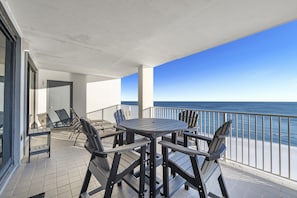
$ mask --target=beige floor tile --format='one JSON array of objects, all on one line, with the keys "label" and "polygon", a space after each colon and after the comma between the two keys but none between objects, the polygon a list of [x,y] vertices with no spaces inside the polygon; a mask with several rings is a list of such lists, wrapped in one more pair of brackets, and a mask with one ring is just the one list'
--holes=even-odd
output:
[{"label": "beige floor tile", "polygon": [[[46,155],[37,155],[32,157],[31,163],[23,163],[17,170],[0,196],[1,197],[9,198],[14,197],[23,198],[43,192],[45,192],[45,198],[54,198],[59,197],[63,198],[72,197],[78,197],[81,188],[88,164],[91,155],[83,148],[78,146],[74,147],[73,142],[68,140],[68,133],[58,134],[59,139],[55,138],[55,131],[52,135],[52,151],[50,160]],[[297,198],[297,190],[285,187],[266,180],[262,178],[223,164],[222,166],[223,172],[230,197],[268,197],[266,198],[275,197]],[[122,187],[115,186],[112,197],[137,197],[136,193],[124,183],[123,183]],[[191,189],[187,192],[183,187],[172,197],[197,197],[197,191]],[[92,178],[89,189],[100,186],[96,179]],[[93,197],[102,197],[105,192],[100,192]],[[158,168],[158,174],[162,175]],[[146,197],[149,195],[146,192]],[[64,135],[64,140],[62,140]]]}]

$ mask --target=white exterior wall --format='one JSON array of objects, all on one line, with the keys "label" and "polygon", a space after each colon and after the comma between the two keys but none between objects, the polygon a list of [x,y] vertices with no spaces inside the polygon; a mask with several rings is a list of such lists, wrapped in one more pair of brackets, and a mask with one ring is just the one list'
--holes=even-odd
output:
[{"label": "white exterior wall", "polygon": [[87,112],[89,112],[108,107],[116,105],[121,103],[121,79],[114,79],[116,80],[111,80],[92,82],[87,84]]},{"label": "white exterior wall", "polygon": [[39,69],[38,74],[37,109],[37,113],[41,113],[46,112],[47,108],[47,80],[68,81],[73,82],[73,107],[80,117],[85,117],[87,112],[95,111],[103,108],[116,105],[121,103],[121,79],[99,81],[93,82],[87,82],[87,75],[75,74],[69,73],[49,70]]},{"label": "white exterior wall", "polygon": [[38,80],[37,101],[37,114],[40,113],[47,112],[47,80],[67,81],[72,82],[73,82],[73,107],[77,113],[81,116],[85,116],[86,114],[86,96],[86,83],[86,76],[84,75],[79,74],[75,74],[64,72],[55,71],[39,69],[38,72]]},{"label": "white exterior wall", "polygon": [[85,116],[86,112],[86,84],[87,84],[85,75],[68,73],[67,72],[63,72],[48,70],[39,69],[38,72],[38,81],[37,102],[37,114],[40,113],[47,112],[47,80],[66,81],[73,82],[73,107],[77,113],[81,116]]},{"label": "white exterior wall", "polygon": [[140,66],[138,72],[138,93],[139,113],[139,117],[142,118],[143,116],[143,110],[145,109],[153,106],[153,93],[154,81],[153,83],[154,77],[153,68],[144,66]]},{"label": "white exterior wall", "polygon": [[27,122],[25,114],[25,106],[28,104],[25,104],[25,95],[27,91],[26,88],[27,83],[25,78],[26,74],[24,74],[28,71],[25,71],[25,50],[27,49],[27,45],[22,39],[21,46],[21,70],[20,85],[21,83],[20,90],[20,132],[20,155],[20,160],[22,159],[25,154],[24,147],[24,143],[26,146],[26,130],[27,130],[25,126],[26,126],[26,122]]},{"label": "white exterior wall", "polygon": [[87,109],[86,111],[87,97],[87,84],[86,77],[85,75],[77,74],[72,74],[73,82],[73,107],[77,114],[82,117],[85,117],[86,115]]}]

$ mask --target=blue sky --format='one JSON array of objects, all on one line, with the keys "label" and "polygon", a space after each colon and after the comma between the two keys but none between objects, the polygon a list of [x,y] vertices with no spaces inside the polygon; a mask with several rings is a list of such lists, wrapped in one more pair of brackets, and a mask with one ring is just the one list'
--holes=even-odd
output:
[{"label": "blue sky", "polygon": [[[269,30],[229,43],[186,57],[159,66],[154,68],[154,100],[157,101],[293,101],[297,102],[297,20]],[[122,78],[122,101],[137,101],[137,74]]]}]

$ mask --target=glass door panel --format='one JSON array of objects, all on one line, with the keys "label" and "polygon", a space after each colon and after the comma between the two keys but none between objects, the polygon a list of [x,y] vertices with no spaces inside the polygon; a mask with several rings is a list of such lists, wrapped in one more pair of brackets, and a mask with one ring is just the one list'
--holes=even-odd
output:
[{"label": "glass door panel", "polygon": [[38,127],[36,121],[36,89],[37,85],[36,78],[36,69],[32,62],[30,61],[28,61],[28,128],[36,128]]},{"label": "glass door panel", "polygon": [[0,168],[3,164],[3,132],[4,114],[4,91],[5,85],[4,87],[5,79],[5,61],[6,43],[6,39],[3,33],[0,30]]},{"label": "glass door panel", "polygon": [[[57,115],[56,110],[58,110],[65,109],[69,117],[72,117],[70,110],[71,107],[72,109],[73,93],[73,82],[61,81],[55,81],[49,80],[47,81],[48,95],[48,107],[47,112],[52,122],[57,122],[61,121]],[[59,125],[56,126],[59,127]]]}]

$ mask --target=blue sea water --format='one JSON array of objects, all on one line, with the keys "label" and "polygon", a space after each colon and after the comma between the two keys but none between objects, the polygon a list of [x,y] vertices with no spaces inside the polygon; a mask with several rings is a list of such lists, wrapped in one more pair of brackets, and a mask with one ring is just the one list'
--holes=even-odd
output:
[{"label": "blue sea water", "polygon": [[[297,116],[297,102],[173,102],[171,101],[165,102],[155,101],[154,106],[168,107],[183,108],[195,109],[208,110],[222,111],[227,112],[246,112],[250,113],[271,114],[284,115]],[[133,105],[137,105],[137,102],[133,101],[122,101],[122,104]]]},{"label": "blue sea water", "polygon": [[[292,117],[290,120],[290,135],[288,135],[288,118],[285,116],[297,116],[297,102],[154,102],[154,106],[181,108],[204,110],[208,110],[222,112],[235,112],[255,114],[280,115],[284,117],[275,116],[272,117],[268,116],[260,117],[262,116],[251,116],[241,115],[244,117],[238,116],[239,117],[233,116],[232,119],[233,123],[244,127],[239,127],[232,132],[232,136],[245,137],[245,138],[249,136],[251,139],[255,139],[269,141],[271,140],[277,143],[288,144],[289,140],[292,146],[297,146],[297,117]],[[200,118],[202,123],[206,123],[205,130],[212,132],[216,129],[213,123],[219,122],[217,116],[209,116],[211,117],[205,116]],[[137,102],[133,102],[123,101],[122,104],[131,105],[137,105]],[[250,118],[250,131],[251,132],[247,133],[248,123]],[[264,132],[262,132],[262,125],[264,128]]]}]

